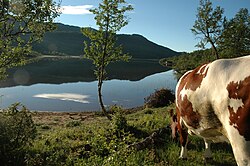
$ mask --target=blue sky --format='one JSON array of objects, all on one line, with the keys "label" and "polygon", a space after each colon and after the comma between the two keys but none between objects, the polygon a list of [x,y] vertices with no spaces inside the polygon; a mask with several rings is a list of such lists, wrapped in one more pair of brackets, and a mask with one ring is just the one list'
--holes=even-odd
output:
[{"label": "blue sky", "polygon": [[[199,0],[127,0],[127,2],[133,5],[135,11],[127,13],[127,15],[130,19],[129,24],[125,27],[118,33],[127,34],[138,34],[142,35],[151,41],[160,45],[167,47],[176,51],[185,51],[190,52],[198,49],[194,46],[199,42],[192,33],[190,29],[191,29],[196,19],[197,8],[199,5]],[[73,25],[83,27],[88,27],[97,28],[95,24],[94,16],[87,10],[97,7],[101,0],[62,0],[61,6],[64,10],[60,17],[55,20],[68,25]],[[246,8],[250,11],[250,0],[212,0],[213,6],[221,6],[224,10],[224,15],[228,18],[232,18],[238,12],[240,8]]]}]

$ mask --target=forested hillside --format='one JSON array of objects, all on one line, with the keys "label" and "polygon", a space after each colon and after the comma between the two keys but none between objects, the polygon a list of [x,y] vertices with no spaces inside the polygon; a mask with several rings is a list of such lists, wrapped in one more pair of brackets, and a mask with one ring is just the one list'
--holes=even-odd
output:
[{"label": "forested hillside", "polygon": [[[83,55],[84,51],[84,46],[83,42],[88,39],[84,36],[83,36],[80,30],[80,27],[72,26],[61,24],[57,24],[58,29],[52,32],[47,32],[44,37],[42,42],[33,45],[33,49],[38,52],[43,54],[70,55],[78,56],[79,55]],[[148,59],[159,59],[174,56],[179,54],[179,53],[170,49],[156,44],[148,40],[144,37],[140,35],[136,34],[128,35],[123,34],[119,34],[117,43],[122,45],[125,53],[129,53],[133,58]]]}]

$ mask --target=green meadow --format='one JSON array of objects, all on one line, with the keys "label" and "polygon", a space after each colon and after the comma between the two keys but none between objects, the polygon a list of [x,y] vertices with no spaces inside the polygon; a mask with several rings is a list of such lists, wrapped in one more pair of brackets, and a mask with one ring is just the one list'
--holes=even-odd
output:
[{"label": "green meadow", "polygon": [[[69,166],[98,165],[106,165],[110,166],[125,165],[137,166],[138,165],[149,166],[154,165],[158,166],[179,165],[226,165],[231,166],[236,165],[230,145],[225,143],[217,143],[212,145],[213,156],[213,160],[209,161],[203,160],[204,145],[203,140],[195,136],[189,136],[188,150],[188,160],[183,160],[179,159],[180,146],[178,142],[171,139],[171,132],[168,127],[170,119],[169,114],[169,110],[174,108],[173,103],[167,107],[157,108],[144,108],[140,107],[128,110],[124,110],[116,106],[112,106],[112,121],[110,121],[100,113],[87,112],[67,113],[39,112],[24,112],[28,115],[22,119],[32,119],[34,125],[29,125],[36,129],[32,132],[27,132],[28,127],[23,131],[27,133],[24,137],[34,136],[31,140],[26,139],[21,146],[12,148],[12,150],[8,151],[5,159],[6,165],[42,165],[40,166],[51,165],[57,166],[65,165]],[[157,133],[156,137],[151,136]],[[12,137],[16,134],[12,132]],[[3,136],[0,140],[4,141]],[[1,116],[10,116],[1,114]],[[12,116],[13,118],[18,119],[17,117]],[[15,120],[17,124],[20,121]],[[0,128],[3,129],[3,123]],[[22,126],[16,127],[18,129]]]}]

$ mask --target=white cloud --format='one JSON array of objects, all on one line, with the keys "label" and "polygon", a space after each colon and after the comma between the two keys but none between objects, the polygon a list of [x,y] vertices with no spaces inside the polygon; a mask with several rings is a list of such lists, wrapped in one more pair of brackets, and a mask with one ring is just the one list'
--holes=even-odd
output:
[{"label": "white cloud", "polygon": [[69,93],[61,93],[57,94],[39,94],[32,96],[35,97],[39,98],[52,99],[56,99],[66,101],[71,101],[78,102],[86,104],[87,104],[91,103],[87,100],[90,96],[88,95],[84,95]]},{"label": "white cloud", "polygon": [[92,6],[94,5],[83,5],[79,6],[61,6],[60,12],[61,10],[62,14],[78,15],[93,14],[88,10],[94,7]]}]

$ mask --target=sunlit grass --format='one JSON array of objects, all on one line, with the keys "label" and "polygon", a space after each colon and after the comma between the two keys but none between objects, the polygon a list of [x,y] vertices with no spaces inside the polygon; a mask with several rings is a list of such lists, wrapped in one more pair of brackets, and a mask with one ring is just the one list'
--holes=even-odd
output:
[{"label": "sunlit grass", "polygon": [[170,134],[163,136],[163,142],[154,145],[142,150],[131,149],[127,148],[130,144],[141,141],[152,133],[160,128],[166,127],[169,123],[169,118],[168,111],[175,106],[171,105],[171,106],[157,109],[151,109],[147,108],[130,114],[125,115],[127,121],[127,125],[130,126],[129,131],[121,132],[119,136],[114,130],[112,125],[106,118],[99,115],[92,116],[88,119],[82,120],[75,116],[75,120],[71,119],[64,119],[64,123],[61,123],[59,117],[52,118],[47,125],[45,120],[42,125],[38,125],[39,134],[30,149],[29,160],[31,165],[42,163],[49,165],[110,165],[108,166],[117,165],[150,165],[163,166],[174,165],[172,166],[181,165],[232,165],[236,165],[231,149],[230,145],[223,143],[212,145],[213,157],[212,161],[205,162],[203,159],[204,144],[202,139],[194,136],[189,137],[188,152],[188,160],[179,160],[180,147],[179,143],[172,141]]}]

